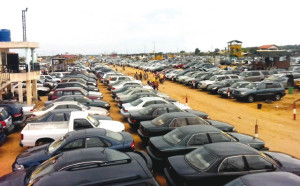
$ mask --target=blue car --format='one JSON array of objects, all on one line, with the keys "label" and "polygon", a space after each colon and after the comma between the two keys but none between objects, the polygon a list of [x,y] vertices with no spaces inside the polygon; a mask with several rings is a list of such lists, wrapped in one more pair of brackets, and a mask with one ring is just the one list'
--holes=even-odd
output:
[{"label": "blue car", "polygon": [[63,152],[78,149],[88,148],[95,147],[103,147],[121,151],[134,151],[135,148],[132,135],[130,133],[124,132],[119,133],[99,128],[94,128],[90,129],[69,132],[64,136],[56,140],[50,144],[46,144],[41,146],[34,147],[26,150],[19,154],[16,159],[12,166],[13,171],[17,171],[31,168],[40,164],[54,156]]}]

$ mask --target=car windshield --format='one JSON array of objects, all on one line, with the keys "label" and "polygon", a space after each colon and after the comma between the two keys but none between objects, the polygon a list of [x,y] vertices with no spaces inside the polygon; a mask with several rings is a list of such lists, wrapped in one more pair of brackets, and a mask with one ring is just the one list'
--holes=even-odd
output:
[{"label": "car windshield", "polygon": [[204,170],[211,166],[217,159],[218,158],[214,155],[208,152],[204,147],[201,147],[189,153],[185,156],[186,161],[191,165],[197,169],[200,170]]},{"label": "car windshield", "polygon": [[138,99],[130,103],[132,106],[136,106],[143,102],[141,99]]},{"label": "car windshield", "polygon": [[29,185],[37,178],[50,173],[55,172],[55,170],[54,165],[56,161],[60,156],[61,155],[56,155],[58,156],[55,156],[46,161],[36,168],[32,173],[29,180]]},{"label": "car windshield", "polygon": [[51,154],[57,150],[65,140],[67,136],[67,133],[66,135],[56,140],[50,144],[48,148],[48,152]]},{"label": "car windshield", "polygon": [[87,119],[96,127],[98,127],[100,124],[100,122],[91,116],[88,116]]},{"label": "car windshield", "polygon": [[164,124],[169,118],[169,117],[163,114],[163,115],[160,116],[152,120],[152,123],[155,125],[159,126]]},{"label": "car windshield", "polygon": [[155,108],[151,107],[151,105],[147,107],[146,107],[139,111],[140,113],[144,115],[148,115],[151,114],[154,109]]},{"label": "car windshield", "polygon": [[53,106],[53,104],[51,104],[47,106],[42,108],[42,112],[43,111],[47,110]]},{"label": "car windshield", "polygon": [[248,84],[245,88],[252,89],[256,88],[258,84],[256,83],[252,83]]},{"label": "car windshield", "polygon": [[163,139],[168,142],[175,145],[176,144],[180,143],[186,136],[185,133],[184,133],[178,128],[170,132],[163,136]]},{"label": "car windshield", "polygon": [[122,141],[123,140],[123,136],[119,133],[107,130],[106,131],[106,136],[107,136],[114,139],[118,141]]}]

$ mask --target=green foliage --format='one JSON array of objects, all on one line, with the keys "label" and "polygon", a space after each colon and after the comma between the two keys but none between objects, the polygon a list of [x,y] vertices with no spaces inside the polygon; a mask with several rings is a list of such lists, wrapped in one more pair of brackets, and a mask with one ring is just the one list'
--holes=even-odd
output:
[{"label": "green foliage", "polygon": [[196,48],[195,51],[195,55],[199,55],[200,53],[200,52],[199,48]]},{"label": "green foliage", "polygon": [[184,54],[186,52],[183,50],[181,50],[180,53]]}]

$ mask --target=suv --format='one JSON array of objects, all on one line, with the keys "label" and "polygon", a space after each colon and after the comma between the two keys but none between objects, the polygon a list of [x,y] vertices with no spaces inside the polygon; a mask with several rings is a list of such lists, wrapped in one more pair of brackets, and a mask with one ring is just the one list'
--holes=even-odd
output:
[{"label": "suv", "polygon": [[12,118],[5,109],[6,108],[0,107],[0,121],[1,125],[0,125],[2,129],[6,135],[10,133],[12,133],[13,129],[14,129],[14,125],[12,123]]},{"label": "suv", "polygon": [[0,103],[0,107],[4,107],[5,109],[12,118],[12,122],[14,126],[14,127],[18,127],[23,124],[26,119],[26,117],[23,113],[22,105],[13,101],[1,101]]},{"label": "suv", "polygon": [[248,81],[253,81],[251,82],[257,81],[261,81],[265,79],[268,75],[270,75],[268,71],[246,71],[242,72],[239,74],[242,78],[243,80]]},{"label": "suv", "polygon": [[58,98],[63,96],[76,95],[82,95],[87,97],[91,99],[96,99],[101,100],[103,97],[104,96],[94,95],[89,94],[89,92],[81,88],[77,87],[69,87],[67,88],[61,88],[54,90],[53,94],[50,96],[49,94],[49,100],[54,100]]},{"label": "suv", "polygon": [[272,81],[264,81],[256,83],[252,83],[248,85],[244,88],[239,88],[233,91],[233,95],[235,99],[242,100],[246,100],[250,103],[254,102],[255,100],[262,99],[273,99],[277,101],[278,101],[282,98],[281,97],[285,96],[285,89],[283,85],[281,83]]}]

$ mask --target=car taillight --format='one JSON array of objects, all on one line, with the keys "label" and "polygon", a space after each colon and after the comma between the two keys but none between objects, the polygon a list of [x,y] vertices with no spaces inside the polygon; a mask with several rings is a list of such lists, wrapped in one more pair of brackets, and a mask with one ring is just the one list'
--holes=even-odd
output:
[{"label": "car taillight", "polygon": [[18,117],[22,115],[20,114],[19,112],[18,114],[14,114],[13,117]]},{"label": "car taillight", "polygon": [[131,118],[131,120],[134,124],[136,121],[136,119]]},{"label": "car taillight", "polygon": [[120,97],[117,97],[117,99],[120,99]]},{"label": "car taillight", "polygon": [[29,110],[32,112],[35,110],[33,109]]},{"label": "car taillight", "polygon": [[131,144],[132,151],[133,150],[135,150],[135,146],[133,141]]},{"label": "car taillight", "polygon": [[109,88],[111,88],[111,85],[108,85]]},{"label": "car taillight", "polygon": [[124,112],[128,112],[129,111],[124,109]]},{"label": "car taillight", "polygon": [[21,140],[25,139],[24,138],[23,134],[20,134],[20,135]]},{"label": "car taillight", "polygon": [[115,90],[115,88],[111,89],[114,90]]},{"label": "car taillight", "polygon": [[4,128],[5,126],[6,128],[6,124],[5,121],[0,121],[0,122]]}]

